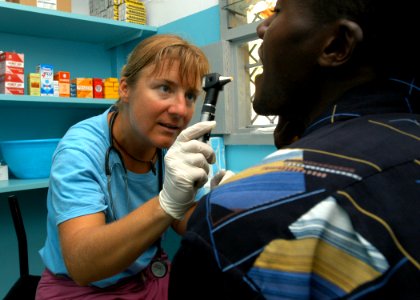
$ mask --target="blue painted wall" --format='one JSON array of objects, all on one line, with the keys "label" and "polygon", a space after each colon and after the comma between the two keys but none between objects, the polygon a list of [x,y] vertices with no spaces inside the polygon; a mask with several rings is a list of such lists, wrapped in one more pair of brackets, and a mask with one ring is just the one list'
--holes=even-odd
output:
[{"label": "blue painted wall", "polygon": [[220,34],[220,15],[218,5],[210,8],[168,24],[165,25],[158,28],[158,33],[176,33],[193,42],[199,46],[203,46],[218,42],[221,39]]}]

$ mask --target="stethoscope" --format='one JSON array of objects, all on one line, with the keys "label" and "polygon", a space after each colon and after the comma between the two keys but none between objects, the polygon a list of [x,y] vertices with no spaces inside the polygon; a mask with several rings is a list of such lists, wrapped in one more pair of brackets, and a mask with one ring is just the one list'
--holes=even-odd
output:
[{"label": "stethoscope", "polygon": [[[125,165],[124,161],[120,152],[114,145],[113,130],[114,123],[117,116],[119,112],[118,107],[114,105],[111,107],[110,111],[112,114],[110,120],[109,131],[109,135],[110,145],[107,150],[105,156],[105,172],[107,179],[107,188],[109,196],[109,203],[111,215],[110,217],[115,221],[117,219],[113,203],[114,203],[111,189],[111,185],[112,169],[110,166],[110,156],[112,152],[115,152],[118,156],[122,166],[125,174],[124,178],[125,186],[126,200],[128,206],[129,198],[128,188],[127,173],[127,169]],[[149,265],[152,275],[157,278],[161,278],[165,276],[168,271],[168,267],[167,263],[163,260],[161,258],[163,251],[161,244],[161,237],[155,243],[158,249],[156,254]],[[158,149],[158,191],[162,190],[163,182],[163,157],[161,149]]]}]

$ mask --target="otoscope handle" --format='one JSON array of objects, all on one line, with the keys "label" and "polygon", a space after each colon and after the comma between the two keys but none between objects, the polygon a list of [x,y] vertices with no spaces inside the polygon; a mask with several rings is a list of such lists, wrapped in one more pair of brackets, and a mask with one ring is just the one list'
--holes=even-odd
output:
[{"label": "otoscope handle", "polygon": [[[211,121],[215,119],[215,113],[216,107],[212,105],[208,104],[205,103],[202,108],[201,117],[200,122],[207,121]],[[206,142],[208,141],[210,137],[210,133],[208,133],[196,139],[202,142]]]},{"label": "otoscope handle", "polygon": [[[227,83],[233,79],[230,77],[224,77],[217,73],[212,73],[204,76],[203,81],[203,89],[206,93],[201,113],[201,117],[200,121],[211,121],[215,119],[215,113],[217,100],[219,91],[223,90],[223,86]],[[197,139],[200,141],[205,142],[209,140],[210,136],[210,132]]]}]

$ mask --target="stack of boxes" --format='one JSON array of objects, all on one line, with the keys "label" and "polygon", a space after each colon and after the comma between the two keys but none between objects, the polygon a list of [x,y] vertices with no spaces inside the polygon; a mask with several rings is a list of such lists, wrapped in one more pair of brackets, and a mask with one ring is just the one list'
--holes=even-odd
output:
[{"label": "stack of boxes", "polygon": [[90,14],[92,16],[102,17],[102,18],[118,20],[118,4],[119,0],[90,0],[89,2]]},{"label": "stack of boxes", "polygon": [[142,0],[90,0],[89,4],[90,8],[90,15],[95,16],[127,22],[144,25],[146,24],[146,11],[145,6]]},{"label": "stack of boxes", "polygon": [[72,3],[71,0],[7,0],[7,2],[19,3],[20,4],[38,7],[39,8],[44,8],[48,9],[57,10],[68,12],[71,12]]},{"label": "stack of boxes", "polygon": [[118,93],[119,87],[119,82],[117,78],[106,78],[104,81],[104,98],[107,99],[115,99],[119,98],[119,91]]},{"label": "stack of boxes", "polygon": [[118,8],[118,16],[120,21],[124,21],[126,22],[144,25],[146,24],[146,15],[144,3],[143,3],[139,0],[122,0]]},{"label": "stack of boxes", "polygon": [[17,53],[13,52],[0,52],[0,93],[9,94],[24,95],[24,54]]}]

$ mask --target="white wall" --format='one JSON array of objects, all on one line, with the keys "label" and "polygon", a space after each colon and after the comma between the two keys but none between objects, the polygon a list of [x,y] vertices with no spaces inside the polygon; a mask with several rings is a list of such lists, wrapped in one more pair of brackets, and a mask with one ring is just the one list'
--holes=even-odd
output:
[{"label": "white wall", "polygon": [[146,6],[146,12],[148,20],[148,25],[154,26],[158,27],[201,11],[219,4],[218,3],[218,0],[145,0]]},{"label": "white wall", "polygon": [[[214,6],[218,5],[218,0],[142,0],[146,5],[147,25],[158,27],[177,20]],[[72,12],[85,15],[89,15],[89,0],[72,0]]]},{"label": "white wall", "polygon": [[72,13],[75,13],[85,15],[89,15],[89,0],[72,0]]}]

